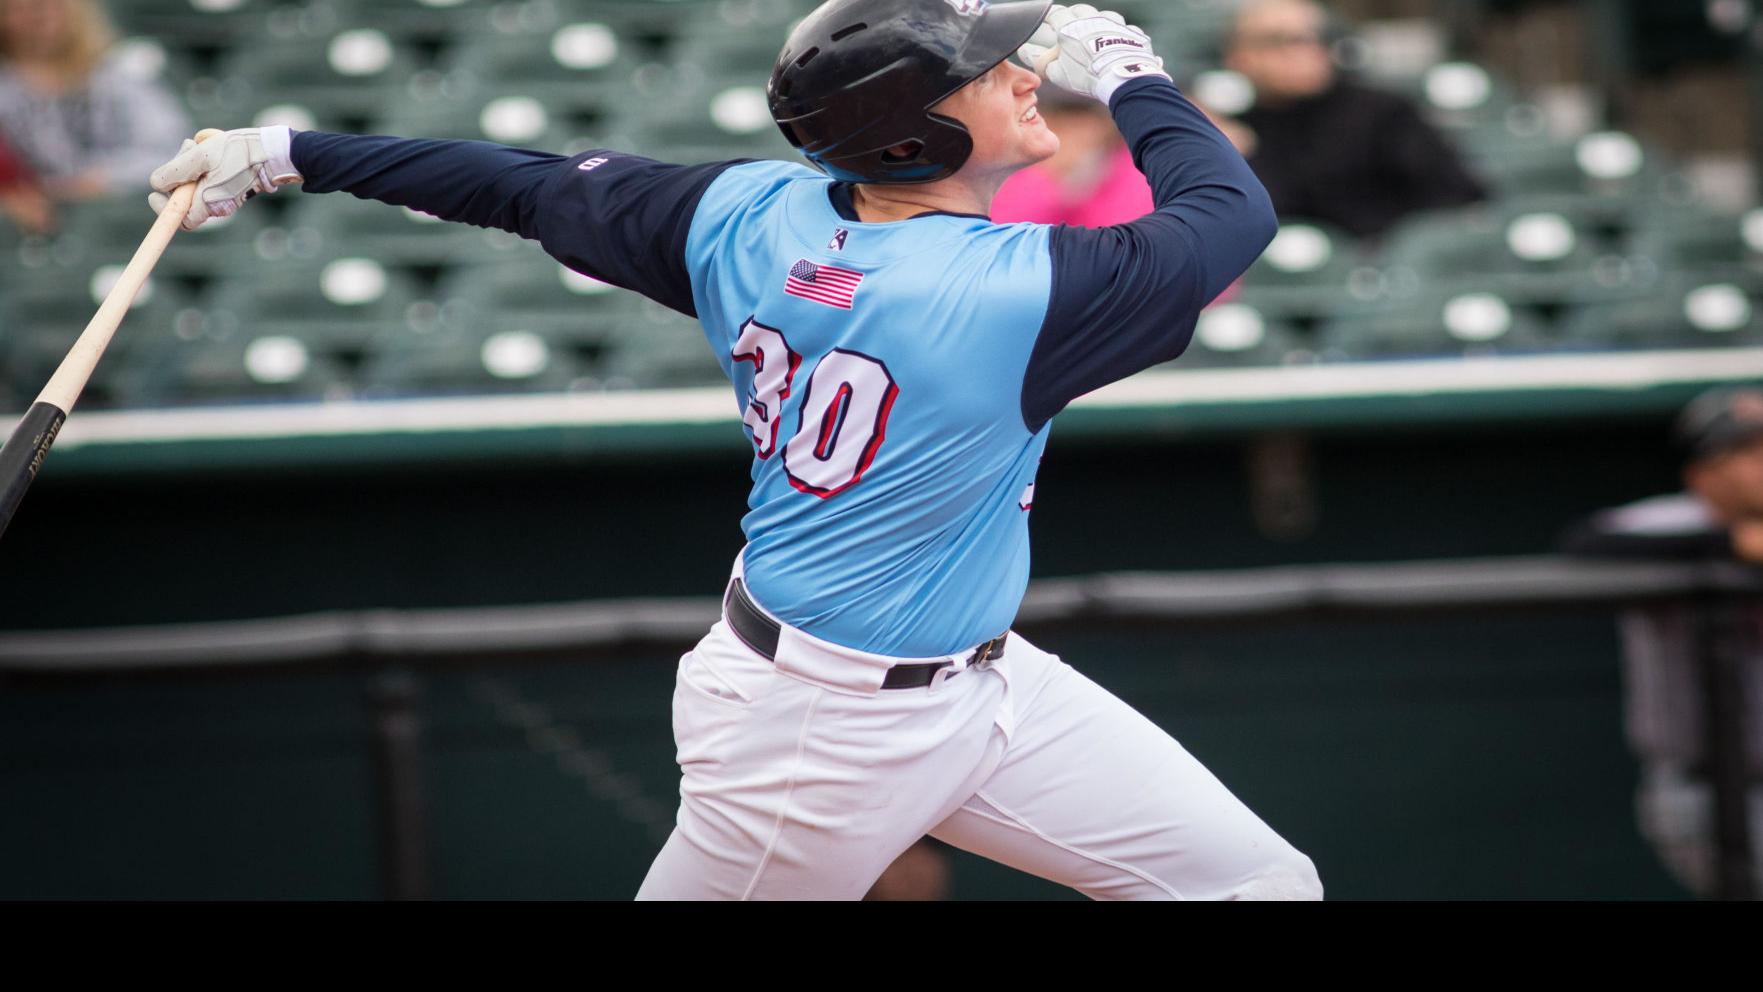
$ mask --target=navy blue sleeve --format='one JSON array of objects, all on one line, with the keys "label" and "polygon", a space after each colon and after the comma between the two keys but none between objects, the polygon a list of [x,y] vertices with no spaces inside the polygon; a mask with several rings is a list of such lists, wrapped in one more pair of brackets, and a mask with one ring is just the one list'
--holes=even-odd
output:
[{"label": "navy blue sleeve", "polygon": [[502,229],[539,242],[548,253],[573,269],[637,292],[683,313],[696,316],[684,254],[692,216],[706,187],[735,161],[685,167],[599,149],[570,158],[484,142],[344,135],[301,130],[293,135],[291,158],[307,192],[347,191],[358,197],[414,208],[448,220]]},{"label": "navy blue sleeve", "polygon": [[1278,229],[1268,193],[1230,142],[1169,81],[1153,77],[1124,84],[1110,103],[1117,124],[1152,189],[1156,210],[1137,221],[1101,228],[1058,226],[1051,235],[1052,289],[1048,310],[1025,373],[1021,403],[1025,426],[1036,432],[1075,397],[1179,355],[1190,340],[1199,311],[1235,280],[1260,255]]}]

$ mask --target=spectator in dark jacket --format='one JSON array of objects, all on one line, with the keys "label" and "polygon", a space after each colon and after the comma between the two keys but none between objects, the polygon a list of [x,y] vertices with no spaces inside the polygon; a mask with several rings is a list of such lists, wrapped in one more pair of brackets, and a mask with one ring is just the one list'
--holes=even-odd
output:
[{"label": "spectator in dark jacket", "polygon": [[1302,218],[1327,222],[1360,237],[1376,238],[1405,216],[1425,209],[1467,205],[1486,198],[1486,190],[1466,169],[1453,149],[1406,98],[1365,87],[1337,74],[1325,42],[1326,13],[1309,0],[1257,0],[1241,10],[1226,41],[1225,64],[1255,85],[1255,104],[1234,121],[1219,121],[1268,190],[1281,220]]}]

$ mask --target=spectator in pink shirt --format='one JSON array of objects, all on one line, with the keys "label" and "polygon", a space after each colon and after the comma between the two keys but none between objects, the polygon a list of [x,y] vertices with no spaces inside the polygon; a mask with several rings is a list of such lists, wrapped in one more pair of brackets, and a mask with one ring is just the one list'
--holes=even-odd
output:
[{"label": "spectator in pink shirt", "polygon": [[[1038,89],[1038,108],[1048,127],[1060,137],[1060,150],[1051,158],[1013,174],[1004,184],[992,204],[991,218],[998,223],[1026,222],[1097,227],[1129,222],[1153,211],[1155,205],[1149,185],[1132,160],[1131,154],[1105,106],[1048,85]],[[1235,283],[1218,297],[1225,300],[1236,293]]]},{"label": "spectator in pink shirt", "polygon": [[992,219],[999,223],[1025,222],[1098,226],[1129,222],[1153,211],[1155,205],[1148,183],[1132,162],[1131,155],[1105,107],[1093,101],[1067,95],[1048,85],[1038,91],[1040,115],[1061,140],[1060,151],[1044,162],[1016,173],[1004,184],[992,205]]}]

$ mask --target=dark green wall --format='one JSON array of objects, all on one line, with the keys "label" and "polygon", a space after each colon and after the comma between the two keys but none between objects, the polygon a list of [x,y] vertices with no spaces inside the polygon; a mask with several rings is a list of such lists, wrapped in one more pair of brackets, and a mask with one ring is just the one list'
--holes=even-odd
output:
[{"label": "dark green wall", "polygon": [[[1358,898],[1629,898],[1679,896],[1633,830],[1633,765],[1622,745],[1614,633],[1608,616],[1586,615],[1220,629],[1040,630],[1038,639],[1168,728],[1269,822],[1315,858],[1331,896]],[[478,605],[618,596],[715,594],[739,545],[746,476],[738,446],[726,455],[660,462],[548,463],[349,474],[238,473],[62,479],[47,471],[0,547],[1,629],[44,628],[273,615],[331,608]],[[0,897],[369,897],[376,891],[366,710],[360,676],[283,674],[249,679],[191,678],[0,684]],[[1034,520],[1037,575],[1542,552],[1569,517],[1673,486],[1661,422],[1642,420],[1513,430],[1347,431],[1311,440],[1314,529],[1304,537],[1268,538],[1255,525],[1245,441],[1182,445],[1054,439],[1041,474]],[[437,672],[424,677],[436,895],[446,897],[625,898],[635,889],[671,818],[676,785],[667,708],[675,651],[574,665]],[[965,856],[956,865],[956,895],[1038,898],[1068,893]]]}]

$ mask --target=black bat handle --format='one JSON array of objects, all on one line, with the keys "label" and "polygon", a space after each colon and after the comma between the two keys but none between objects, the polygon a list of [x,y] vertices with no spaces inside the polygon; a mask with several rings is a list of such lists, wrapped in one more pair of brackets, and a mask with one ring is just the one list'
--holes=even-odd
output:
[{"label": "black bat handle", "polygon": [[31,406],[0,450],[0,533],[4,532],[40,467],[67,416],[66,412],[51,403],[39,401]]}]

